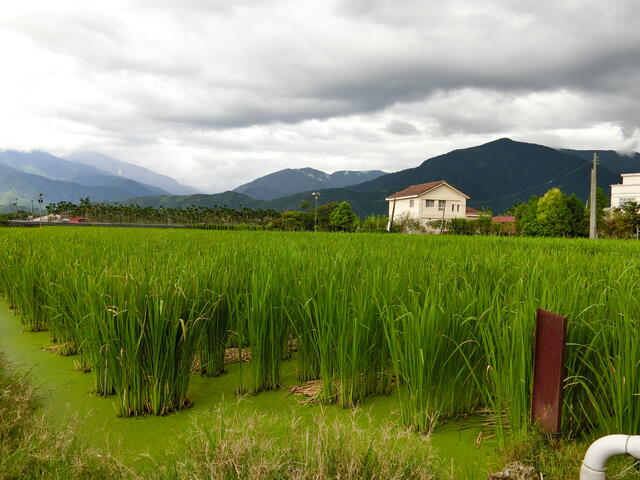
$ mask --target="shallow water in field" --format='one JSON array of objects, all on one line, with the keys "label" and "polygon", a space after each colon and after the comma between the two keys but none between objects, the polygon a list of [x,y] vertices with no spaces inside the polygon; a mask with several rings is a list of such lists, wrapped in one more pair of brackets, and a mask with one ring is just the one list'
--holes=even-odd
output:
[{"label": "shallow water in field", "polygon": [[[304,422],[314,423],[314,417],[323,412],[329,419],[336,418],[351,422],[349,411],[333,406],[301,405],[295,395],[284,397],[288,389],[240,398],[234,394],[236,379],[233,364],[224,375],[213,379],[197,376],[191,378],[189,394],[194,407],[165,417],[121,418],[116,417],[112,399],[94,395],[94,378],[92,373],[82,373],[75,370],[73,357],[63,357],[42,349],[51,345],[48,332],[31,333],[23,331],[23,326],[4,301],[0,299],[0,350],[16,369],[29,371],[33,381],[40,389],[40,404],[55,426],[66,424],[73,418],[78,419],[78,429],[81,439],[98,448],[108,448],[117,456],[128,462],[145,462],[147,454],[158,458],[180,449],[179,437],[186,433],[194,417],[224,405],[228,411],[250,414],[257,413],[292,419],[298,417]],[[457,478],[484,479],[487,471],[496,470],[496,442],[485,440],[479,449],[475,444],[480,428],[451,422],[435,431],[431,439],[432,445],[438,450],[440,458],[450,465]],[[396,395],[368,399],[357,415],[368,416],[379,423],[399,419],[398,402]],[[290,361],[283,364],[284,383],[290,385],[296,383],[296,362]],[[290,422],[283,421],[281,432],[273,431],[274,435],[286,435]]]}]

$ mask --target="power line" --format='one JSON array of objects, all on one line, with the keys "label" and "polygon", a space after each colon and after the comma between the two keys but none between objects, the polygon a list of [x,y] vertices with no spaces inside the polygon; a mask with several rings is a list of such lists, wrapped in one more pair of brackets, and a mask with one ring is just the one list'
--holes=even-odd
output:
[{"label": "power line", "polygon": [[591,165],[591,162],[587,162],[566,173],[542,183],[528,188],[521,191],[510,194],[505,196],[488,199],[474,200],[474,202],[487,202],[500,200],[510,198],[518,195],[538,188],[547,185],[567,176],[577,171],[586,166]]},{"label": "power line", "polygon": [[[552,183],[558,180],[570,175],[575,172],[587,166],[591,165],[591,160],[559,176],[553,178],[544,182],[520,191],[503,196],[487,199],[481,199],[479,200],[473,199],[473,203],[482,202],[490,202],[510,198],[544,186]],[[384,200],[366,200],[350,199],[346,200],[352,203],[365,204],[375,203],[379,203]],[[366,193],[371,193],[369,192],[363,192]]]}]

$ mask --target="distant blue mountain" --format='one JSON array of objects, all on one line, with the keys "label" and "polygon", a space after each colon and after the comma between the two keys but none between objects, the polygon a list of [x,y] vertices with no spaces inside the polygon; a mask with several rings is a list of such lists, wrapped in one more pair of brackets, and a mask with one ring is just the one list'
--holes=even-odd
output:
[{"label": "distant blue mountain", "polygon": [[88,197],[95,201],[115,201],[133,197],[168,194],[168,192],[154,186],[146,185],[131,179],[116,176],[91,166],[75,163],[44,152],[21,152],[8,150],[0,152],[0,205],[13,204],[17,198],[20,205],[30,205],[32,199],[43,193],[46,203],[62,201],[77,201],[81,198]]},{"label": "distant blue mountain", "polygon": [[30,208],[31,202],[37,200],[39,194],[43,194],[45,204],[67,201],[78,203],[80,199],[88,197],[93,201],[115,201],[122,200],[131,196],[130,191],[121,188],[110,186],[87,186],[76,183],[50,179],[42,176],[26,173],[0,164],[0,206],[12,205],[15,201],[20,208]]},{"label": "distant blue mountain", "polygon": [[232,191],[260,200],[270,200],[306,191],[331,188],[342,188],[375,179],[386,173],[378,170],[364,171],[338,171],[330,174],[311,168],[301,168],[299,169],[285,169],[264,176],[236,188]]},{"label": "distant blue mountain", "polygon": [[170,177],[156,173],[143,167],[123,162],[101,153],[95,152],[76,152],[66,158],[76,163],[92,166],[116,176],[131,179],[146,185],[153,186],[163,191],[173,195],[181,195],[196,194],[200,192],[194,188],[180,184],[174,179]]}]

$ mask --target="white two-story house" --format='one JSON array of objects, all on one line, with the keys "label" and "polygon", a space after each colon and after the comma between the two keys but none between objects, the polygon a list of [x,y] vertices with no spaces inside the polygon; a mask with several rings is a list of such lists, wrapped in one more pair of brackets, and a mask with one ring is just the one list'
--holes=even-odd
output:
[{"label": "white two-story house", "polygon": [[611,185],[611,207],[614,208],[620,207],[626,203],[631,202],[640,202],[640,173],[621,174],[622,184]]},{"label": "white two-story house", "polygon": [[466,203],[470,197],[442,180],[410,186],[385,198],[389,203],[389,215],[390,223],[404,216],[408,216],[419,220],[422,225],[427,226],[428,222],[436,220],[447,220],[453,218],[466,218]]}]

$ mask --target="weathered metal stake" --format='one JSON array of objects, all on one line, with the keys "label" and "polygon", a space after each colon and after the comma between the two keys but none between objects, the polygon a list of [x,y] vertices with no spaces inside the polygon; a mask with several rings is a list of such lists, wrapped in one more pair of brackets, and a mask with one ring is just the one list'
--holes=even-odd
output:
[{"label": "weathered metal stake", "polygon": [[542,309],[537,309],[535,345],[533,375],[533,387],[531,411],[531,421],[538,424],[542,430],[552,434],[559,434],[561,430],[562,398],[563,391],[562,389],[565,372],[567,318]]}]

